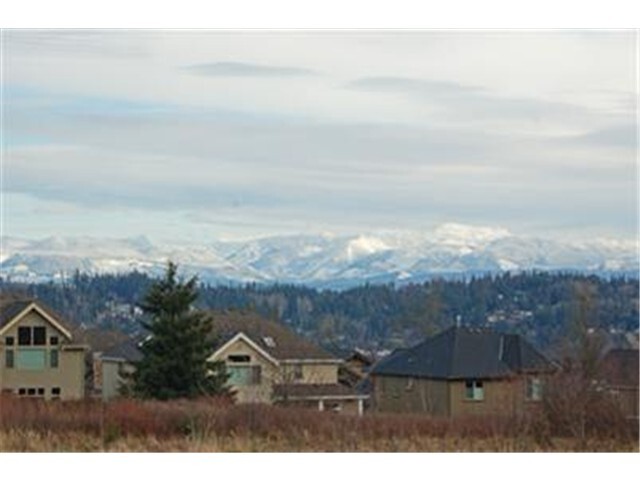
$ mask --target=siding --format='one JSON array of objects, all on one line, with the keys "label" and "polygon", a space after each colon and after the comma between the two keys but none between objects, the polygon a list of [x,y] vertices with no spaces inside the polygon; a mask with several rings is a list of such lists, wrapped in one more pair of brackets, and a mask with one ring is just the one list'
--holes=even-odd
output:
[{"label": "siding", "polygon": [[[0,389],[5,390],[10,390],[17,394],[19,388],[45,388],[45,398],[51,398],[51,388],[61,388],[60,399],[79,399],[84,397],[85,383],[85,351],[81,349],[65,350],[65,346],[69,347],[69,340],[36,312],[31,310],[21,321],[6,332],[0,342]],[[45,350],[46,364],[45,368],[40,370],[27,370],[16,368],[5,368],[5,351],[7,347],[4,340],[5,336],[13,336],[15,340],[13,348],[14,352],[21,348],[27,349],[32,348]],[[46,345],[34,347],[18,346],[18,328],[23,326],[33,327],[40,326],[46,327]],[[49,364],[51,350],[59,350],[58,368],[52,368]],[[57,346],[49,346],[49,337],[53,335],[57,335],[59,343]]]},{"label": "siding", "polygon": [[372,376],[374,388],[374,408],[381,412],[388,412],[425,413],[440,416],[447,416],[449,412],[449,389],[446,381],[426,379],[415,379],[408,377],[380,376]]}]

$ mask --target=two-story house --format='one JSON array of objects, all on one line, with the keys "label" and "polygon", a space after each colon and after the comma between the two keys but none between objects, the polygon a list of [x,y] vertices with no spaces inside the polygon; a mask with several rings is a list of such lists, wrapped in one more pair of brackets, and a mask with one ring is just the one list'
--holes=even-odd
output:
[{"label": "two-story house", "polygon": [[364,401],[367,397],[338,382],[338,367],[344,362],[296,334],[282,324],[262,318],[256,314],[248,312],[211,312],[213,323],[212,337],[217,347],[209,360],[223,361],[230,376],[228,382],[235,394],[237,403],[252,403],[289,404],[319,409],[362,414]]},{"label": "two-story house", "polygon": [[37,397],[49,399],[82,399],[85,394],[85,355],[88,347],[75,343],[71,329],[57,314],[38,300],[11,294],[0,294],[0,392],[13,394],[23,397]]}]

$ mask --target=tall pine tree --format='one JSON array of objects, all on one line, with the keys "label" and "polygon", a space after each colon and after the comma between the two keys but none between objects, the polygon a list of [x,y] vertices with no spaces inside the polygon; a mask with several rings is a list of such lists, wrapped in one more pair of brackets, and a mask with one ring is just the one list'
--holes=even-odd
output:
[{"label": "tall pine tree", "polygon": [[169,261],[164,277],[152,284],[145,297],[142,308],[148,318],[141,324],[148,333],[147,339],[139,346],[144,358],[136,364],[136,369],[133,375],[133,393],[139,397],[165,400],[177,398],[189,398],[228,393],[224,385],[228,376],[224,369],[224,363],[207,361],[214,349],[210,341],[211,321],[204,313],[195,310],[192,306],[197,297],[197,278],[193,277],[185,282],[177,278],[177,265]]}]

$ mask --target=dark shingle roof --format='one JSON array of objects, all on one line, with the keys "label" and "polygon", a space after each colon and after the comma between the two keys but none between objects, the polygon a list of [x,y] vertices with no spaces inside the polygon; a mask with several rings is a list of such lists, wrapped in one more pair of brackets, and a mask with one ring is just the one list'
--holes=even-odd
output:
[{"label": "dark shingle roof", "polygon": [[518,372],[537,372],[553,370],[553,365],[522,338],[518,335],[504,334],[488,329],[481,329],[465,327],[453,327],[411,348],[394,352],[373,367],[372,374],[447,379],[480,378],[496,378],[505,377]]},{"label": "dark shingle roof", "polygon": [[341,384],[289,384],[281,385],[274,385],[273,391],[276,398],[282,398],[299,399],[303,398],[310,399],[324,397],[334,398],[343,397],[353,397],[364,396],[353,389]]},{"label": "dark shingle roof", "polygon": [[56,321],[61,326],[71,333],[72,330],[65,320],[63,320],[59,314],[43,303],[39,300],[22,295],[13,293],[2,293],[0,296],[0,328],[4,327],[14,318],[30,305],[34,303]]},{"label": "dark shingle roof", "polygon": [[138,362],[142,360],[143,356],[136,342],[132,338],[115,345],[109,349],[103,352],[103,357],[121,359],[130,362]]},{"label": "dark shingle roof", "polygon": [[279,323],[265,319],[254,313],[248,312],[208,312],[212,319],[212,335],[216,342],[216,346],[219,347],[239,333],[242,332],[262,349],[276,359],[281,360],[336,360],[333,356],[319,347],[301,337]]}]

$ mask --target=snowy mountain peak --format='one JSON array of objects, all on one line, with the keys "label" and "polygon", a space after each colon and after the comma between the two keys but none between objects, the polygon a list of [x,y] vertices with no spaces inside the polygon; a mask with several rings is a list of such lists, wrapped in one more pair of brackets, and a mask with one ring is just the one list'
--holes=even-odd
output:
[{"label": "snowy mountain peak", "polygon": [[446,223],[437,227],[434,232],[434,240],[453,245],[463,245],[476,246],[483,245],[502,238],[513,236],[507,229],[501,228],[474,226],[466,225],[455,223]]},{"label": "snowy mountain peak", "polygon": [[344,287],[370,282],[421,282],[434,276],[449,275],[461,276],[524,270],[568,270],[607,274],[614,272],[638,275],[638,241],[610,240],[561,241],[516,235],[503,228],[482,227],[448,223],[429,231],[407,232],[387,231],[353,235],[295,235],[263,238],[247,241],[226,242],[213,240],[199,246],[189,245],[157,246],[145,237],[122,239],[104,239],[87,237],[69,238],[50,237],[41,241],[3,237],[0,264],[0,276],[18,281],[44,281],[69,277],[76,269],[91,273],[113,273],[137,270],[155,275],[162,272],[168,259],[175,260],[186,274],[197,274],[201,280],[210,283],[283,282],[325,287]]}]

